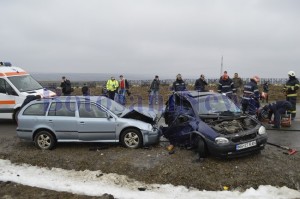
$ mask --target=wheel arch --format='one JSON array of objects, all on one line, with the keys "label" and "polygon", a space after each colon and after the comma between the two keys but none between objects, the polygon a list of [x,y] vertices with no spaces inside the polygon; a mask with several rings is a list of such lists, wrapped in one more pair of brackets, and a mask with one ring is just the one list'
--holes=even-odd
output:
[{"label": "wheel arch", "polygon": [[43,130],[47,131],[52,135],[56,142],[57,140],[56,136],[53,132],[53,131],[47,128],[39,128],[35,130],[32,137],[32,141],[34,141],[34,139],[37,133]]}]

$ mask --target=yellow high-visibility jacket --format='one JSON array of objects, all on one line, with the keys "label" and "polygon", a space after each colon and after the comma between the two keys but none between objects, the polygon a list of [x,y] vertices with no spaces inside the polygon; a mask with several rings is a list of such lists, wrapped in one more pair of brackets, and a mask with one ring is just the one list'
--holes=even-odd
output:
[{"label": "yellow high-visibility jacket", "polygon": [[119,85],[118,81],[117,80],[113,80],[109,79],[107,82],[106,87],[108,91],[114,91],[118,89]]}]

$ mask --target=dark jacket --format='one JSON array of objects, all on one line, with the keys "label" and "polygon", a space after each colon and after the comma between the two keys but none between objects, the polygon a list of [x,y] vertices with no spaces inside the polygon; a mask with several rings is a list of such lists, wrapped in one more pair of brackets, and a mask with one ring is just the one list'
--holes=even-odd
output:
[{"label": "dark jacket", "polygon": [[61,83],[60,87],[62,88],[62,92],[65,94],[71,94],[72,91],[71,82],[67,79],[62,82]]},{"label": "dark jacket", "polygon": [[88,86],[84,85],[82,88],[82,92],[83,96],[85,96],[89,95],[89,90]]},{"label": "dark jacket", "polygon": [[295,77],[289,77],[289,79],[286,83],[284,87],[284,89],[286,93],[287,97],[297,97],[297,90],[298,90],[300,85],[299,84],[299,80]]},{"label": "dark jacket", "polygon": [[236,89],[235,90],[234,85],[231,79],[229,77],[226,79],[221,78],[219,81],[218,90],[219,94],[220,93],[230,94],[235,93]]},{"label": "dark jacket", "polygon": [[172,90],[175,91],[183,91],[187,90],[186,88],[186,86],[185,82],[181,79],[175,79],[177,80],[173,82]]},{"label": "dark jacket", "polygon": [[196,90],[201,92],[205,91],[205,86],[208,85],[206,81],[205,80],[205,79],[204,79],[201,78],[197,79],[194,86],[194,90]]},{"label": "dark jacket", "polygon": [[269,87],[268,83],[264,83],[263,86],[263,92],[268,93],[269,91]]},{"label": "dark jacket", "polygon": [[150,90],[157,91],[159,90],[160,82],[160,80],[156,79],[154,79],[151,84],[150,86]]},{"label": "dark jacket", "polygon": [[284,101],[277,101],[274,103],[269,104],[269,106],[268,107],[271,112],[275,113],[277,110],[282,109],[287,110],[285,111],[293,109],[292,108],[292,104],[288,101],[282,100]]},{"label": "dark jacket", "polygon": [[245,85],[244,86],[244,92],[243,97],[250,98],[259,99],[260,95],[259,90],[257,84],[257,82],[255,80],[251,79],[250,82],[249,82]]}]

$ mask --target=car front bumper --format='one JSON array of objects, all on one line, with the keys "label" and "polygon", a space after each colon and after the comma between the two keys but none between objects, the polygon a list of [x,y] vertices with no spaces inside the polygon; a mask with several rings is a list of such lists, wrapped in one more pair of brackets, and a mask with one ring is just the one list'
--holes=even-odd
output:
[{"label": "car front bumper", "polygon": [[[258,138],[250,140],[248,140],[242,143],[232,143],[221,145],[216,144],[215,142],[210,141],[206,141],[209,152],[209,153],[216,157],[225,158],[231,158],[245,156],[247,155],[256,153],[262,150],[265,146],[267,142],[267,136],[259,136]],[[246,142],[256,141],[256,146],[254,146],[247,148],[239,150],[235,149],[238,144],[248,143]]]},{"label": "car front bumper", "polygon": [[161,133],[160,129],[156,129],[152,131],[141,130],[143,135],[143,138],[144,146],[149,146],[147,145],[155,144],[159,142],[159,139],[161,135]]}]

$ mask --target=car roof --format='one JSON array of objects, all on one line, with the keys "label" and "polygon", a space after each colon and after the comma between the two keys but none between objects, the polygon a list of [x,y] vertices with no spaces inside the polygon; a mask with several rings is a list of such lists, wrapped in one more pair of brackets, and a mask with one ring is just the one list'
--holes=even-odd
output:
[{"label": "car roof", "polygon": [[58,96],[54,97],[48,98],[43,98],[37,101],[47,101],[45,102],[54,101],[91,101],[96,102],[100,100],[98,99],[108,99],[107,97],[103,96]]},{"label": "car roof", "polygon": [[211,95],[221,95],[220,93],[212,92],[207,92],[191,91],[183,91],[179,92],[176,92],[177,95],[189,97],[194,98],[206,96]]}]

